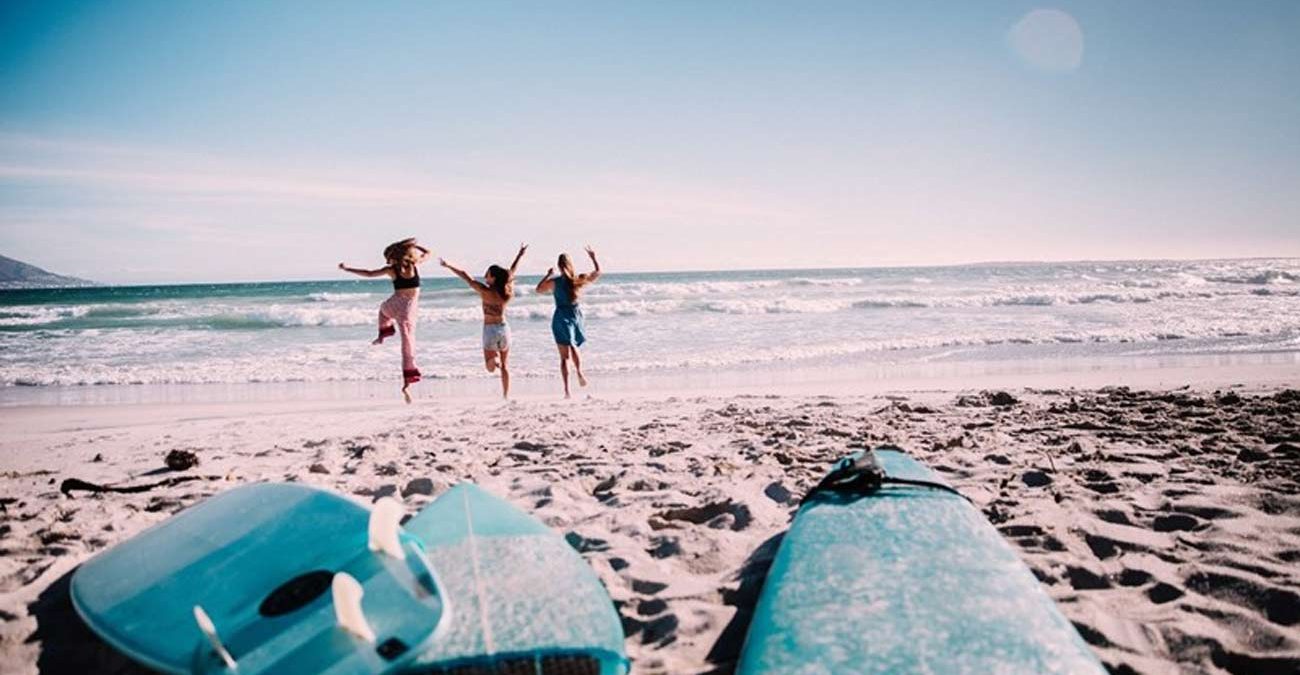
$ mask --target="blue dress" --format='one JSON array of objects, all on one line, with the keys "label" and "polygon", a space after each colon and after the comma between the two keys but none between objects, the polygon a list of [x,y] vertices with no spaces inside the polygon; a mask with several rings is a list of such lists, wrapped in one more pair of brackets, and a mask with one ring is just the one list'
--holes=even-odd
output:
[{"label": "blue dress", "polygon": [[560,276],[554,281],[553,294],[556,305],[551,324],[553,336],[557,345],[581,347],[585,342],[583,315],[581,309],[576,302],[571,301],[569,291],[571,283],[567,278]]}]

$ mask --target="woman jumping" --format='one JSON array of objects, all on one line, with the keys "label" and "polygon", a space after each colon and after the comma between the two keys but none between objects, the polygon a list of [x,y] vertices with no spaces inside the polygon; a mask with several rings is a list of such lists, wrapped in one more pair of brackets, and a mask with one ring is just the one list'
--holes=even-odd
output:
[{"label": "woman jumping", "polygon": [[508,398],[510,379],[508,367],[508,359],[510,343],[510,331],[504,315],[505,307],[514,296],[514,280],[516,269],[527,248],[527,244],[521,244],[517,254],[508,270],[492,264],[485,273],[482,282],[475,280],[465,272],[443,259],[439,260],[440,264],[462,279],[480,296],[484,320],[482,344],[486,370],[491,373],[499,369],[504,399]]},{"label": "woman jumping", "polygon": [[570,397],[568,361],[572,358],[579,385],[585,387],[587,381],[581,370],[581,362],[578,349],[585,341],[583,314],[577,302],[579,291],[587,285],[595,282],[602,274],[595,250],[588,245],[585,249],[595,267],[591,273],[576,274],[573,263],[567,254],[560,254],[557,263],[561,276],[552,278],[556,268],[550,268],[535,289],[537,293],[552,292],[556,305],[552,320],[551,328],[560,356],[560,367],[566,399]]},{"label": "woman jumping", "polygon": [[403,378],[404,384],[401,391],[406,403],[411,404],[410,385],[421,380],[421,374],[415,364],[415,349],[414,332],[417,315],[420,281],[418,267],[430,254],[429,250],[418,244],[413,237],[389,245],[384,251],[386,266],[372,270],[353,268],[339,262],[339,269],[365,277],[389,276],[393,281],[394,293],[380,305],[378,321],[378,337],[372,343],[378,345],[395,333],[400,334]]}]

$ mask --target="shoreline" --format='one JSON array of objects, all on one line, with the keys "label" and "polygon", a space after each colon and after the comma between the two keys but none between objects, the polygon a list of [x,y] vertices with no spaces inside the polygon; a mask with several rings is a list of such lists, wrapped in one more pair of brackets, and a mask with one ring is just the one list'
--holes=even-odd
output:
[{"label": "shoreline", "polygon": [[[752,368],[678,369],[644,373],[606,372],[590,367],[591,388],[574,390],[575,397],[616,398],[650,398],[687,395],[722,396],[759,393],[853,395],[908,391],[950,391],[985,388],[1090,388],[1124,386],[1147,388],[1260,386],[1277,387],[1300,383],[1300,351],[1238,353],[1230,352],[1165,355],[1122,355],[1058,358],[1010,358],[969,361],[884,362],[847,360],[834,366],[817,363]],[[290,402],[382,404],[400,400],[395,394],[400,384],[369,381],[94,385],[23,387],[0,387],[0,430],[4,430],[6,412],[21,408],[211,404],[256,404]],[[447,402],[500,403],[498,378],[485,375],[472,378],[427,378],[413,388],[417,406]],[[523,401],[559,400],[559,377],[515,376],[512,380],[512,399]]]}]

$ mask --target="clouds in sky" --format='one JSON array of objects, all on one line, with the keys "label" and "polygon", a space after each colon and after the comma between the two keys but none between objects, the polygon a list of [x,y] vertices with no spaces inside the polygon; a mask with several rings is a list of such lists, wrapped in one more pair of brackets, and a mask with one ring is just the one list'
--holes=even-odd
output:
[{"label": "clouds in sky", "polygon": [[340,258],[363,265],[389,240],[414,233],[468,266],[498,260],[525,239],[540,253],[597,244],[613,267],[638,270],[934,264],[981,260],[1300,255],[1300,91],[1299,5],[1287,3],[994,6],[981,3],[849,3],[799,8],[780,3],[523,6],[507,3],[395,3],[375,8],[321,2],[307,12],[294,3],[15,3],[0,10],[0,252],[61,272],[116,282],[327,278]]}]

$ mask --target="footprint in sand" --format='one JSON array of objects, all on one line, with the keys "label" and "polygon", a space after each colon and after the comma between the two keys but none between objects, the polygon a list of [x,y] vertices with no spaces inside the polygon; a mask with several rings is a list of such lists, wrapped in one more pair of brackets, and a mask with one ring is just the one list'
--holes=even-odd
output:
[{"label": "footprint in sand", "polygon": [[1172,506],[1175,511],[1192,515],[1207,520],[1214,520],[1238,518],[1242,516],[1240,512],[1230,509],[1215,506],[1191,504],[1179,504],[1177,503]]},{"label": "footprint in sand", "polygon": [[1123,542],[1102,535],[1092,534],[1085,534],[1085,543],[1097,558],[1104,560],[1114,557],[1125,551],[1139,551],[1146,549],[1132,542]]},{"label": "footprint in sand", "polygon": [[657,594],[667,588],[668,584],[660,582],[633,578],[630,581],[630,585],[633,592],[642,595],[647,595],[652,596]]},{"label": "footprint in sand", "polygon": [[592,538],[585,537],[575,531],[572,531],[565,534],[565,539],[569,544],[573,548],[580,554],[592,552],[602,552],[610,550],[610,546],[606,540],[592,537]]},{"label": "footprint in sand", "polygon": [[1102,521],[1114,524],[1132,526],[1133,524],[1128,514],[1122,511],[1109,509],[1094,510],[1094,514]]},{"label": "footprint in sand", "polygon": [[636,604],[636,612],[640,615],[649,617],[664,613],[668,608],[668,604],[666,600],[655,598],[638,601]]},{"label": "footprint in sand", "polygon": [[1175,513],[1155,517],[1152,524],[1153,529],[1157,532],[1167,532],[1188,531],[1200,529],[1202,525],[1198,519],[1190,515]]},{"label": "footprint in sand", "polygon": [[648,620],[644,620],[624,614],[620,610],[625,638],[639,636],[641,644],[648,645],[653,644],[660,647],[667,646],[676,640],[676,632],[680,623],[678,617],[674,614],[665,614]]},{"label": "footprint in sand", "polygon": [[[734,531],[741,531],[747,528],[753,520],[750,510],[745,504],[728,499],[723,501],[709,502],[698,506],[669,509],[659,512],[656,516],[661,521],[676,521],[694,524],[704,524],[713,529],[730,529]],[[652,520],[650,524],[652,528],[661,529],[656,522]],[[669,526],[664,522],[663,527]]]},{"label": "footprint in sand", "polygon": [[29,585],[43,574],[52,566],[53,562],[40,561],[28,565],[11,574],[0,578],[0,592],[9,593]]},{"label": "footprint in sand", "polygon": [[1186,593],[1178,588],[1169,584],[1163,582],[1159,582],[1146,591],[1147,596],[1154,604],[1164,604],[1183,597]]},{"label": "footprint in sand", "polygon": [[646,549],[648,554],[657,559],[663,559],[681,554],[683,550],[678,539],[674,537],[660,536],[651,538],[652,547]]},{"label": "footprint in sand", "polygon": [[1186,587],[1195,592],[1259,612],[1272,622],[1279,625],[1290,626],[1300,623],[1300,595],[1288,590],[1276,588],[1241,577],[1215,572],[1204,571],[1192,574],[1186,578]]},{"label": "footprint in sand", "polygon": [[1091,571],[1081,567],[1071,566],[1067,568],[1067,578],[1072,588],[1076,590],[1097,590],[1111,588],[1111,584],[1108,579]]},{"label": "footprint in sand", "polygon": [[1136,587],[1144,585],[1152,579],[1152,574],[1143,570],[1130,568],[1126,568],[1121,571],[1118,580],[1120,585],[1128,587]]}]

